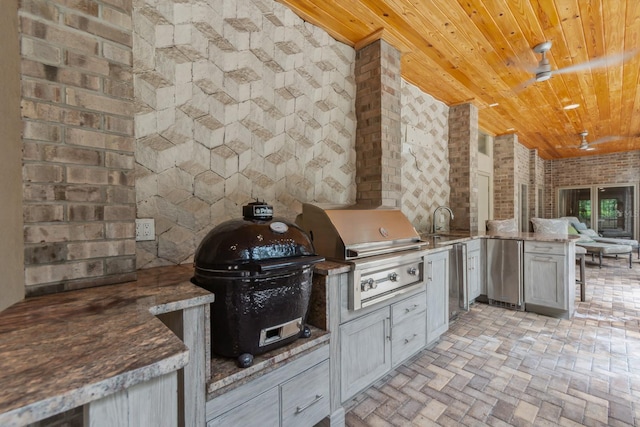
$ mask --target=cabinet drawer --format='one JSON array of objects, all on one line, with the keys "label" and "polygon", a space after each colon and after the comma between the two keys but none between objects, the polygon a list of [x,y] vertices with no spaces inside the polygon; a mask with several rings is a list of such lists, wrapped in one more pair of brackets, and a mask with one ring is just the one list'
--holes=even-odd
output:
[{"label": "cabinet drawer", "polygon": [[406,317],[404,321],[394,325],[392,331],[392,365],[394,366],[402,362],[410,356],[422,349],[426,344],[426,321],[424,312],[410,317]]},{"label": "cabinet drawer", "polygon": [[391,307],[392,325],[400,323],[405,319],[426,310],[426,296],[424,291],[407,299],[394,304]]},{"label": "cabinet drawer", "polygon": [[207,422],[207,427],[246,426],[277,426],[279,422],[278,399],[278,389],[275,387],[270,390],[257,396],[254,398]]},{"label": "cabinet drawer", "polygon": [[326,417],[330,415],[330,406],[329,395],[330,391],[329,374],[329,361],[327,360],[304,372],[291,379],[280,386],[282,411],[282,426],[309,426],[314,425]]},{"label": "cabinet drawer", "polygon": [[559,243],[546,242],[524,241],[524,253],[538,253],[552,255],[565,255],[565,244]]}]

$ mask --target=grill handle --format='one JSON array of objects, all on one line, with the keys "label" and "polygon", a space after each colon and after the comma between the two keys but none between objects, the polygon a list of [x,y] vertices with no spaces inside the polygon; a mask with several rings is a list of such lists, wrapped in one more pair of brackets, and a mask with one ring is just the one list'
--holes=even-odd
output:
[{"label": "grill handle", "polygon": [[255,268],[255,271],[260,272],[266,272],[275,270],[280,269],[299,268],[305,265],[312,265],[321,262],[325,260],[325,258],[321,256],[307,256],[303,257],[298,257],[294,258],[286,259],[275,260],[270,262],[262,262],[258,264],[251,264],[249,268],[251,269]]},{"label": "grill handle", "polygon": [[405,250],[419,249],[425,245],[425,241],[412,241],[411,243],[395,245],[391,246],[387,246],[380,248],[364,249],[366,248],[346,248],[346,256],[348,259],[353,258],[365,257],[377,255],[381,255]]}]

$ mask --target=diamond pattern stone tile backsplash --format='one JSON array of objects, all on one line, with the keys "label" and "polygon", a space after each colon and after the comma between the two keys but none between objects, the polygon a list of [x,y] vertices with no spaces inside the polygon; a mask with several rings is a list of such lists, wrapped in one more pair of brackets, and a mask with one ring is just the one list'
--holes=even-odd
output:
[{"label": "diamond pattern stone tile backsplash", "polygon": [[353,74],[355,50],[334,40],[322,30],[304,22],[285,7],[274,2],[241,0],[190,3],[138,1],[134,8],[134,63],[137,217],[155,217],[157,240],[137,243],[137,268],[191,261],[197,245],[208,231],[222,221],[241,216],[241,205],[257,197],[273,204],[277,215],[293,220],[304,202],[354,203],[355,197],[355,119],[354,108],[355,86]]},{"label": "diamond pattern stone tile backsplash", "polygon": [[402,177],[401,182],[402,190],[401,209],[419,232],[428,232],[431,227],[430,213],[438,206],[448,204],[450,191],[448,147],[449,131],[448,119],[449,107],[423,92],[415,86],[403,80],[401,96],[402,146]]}]

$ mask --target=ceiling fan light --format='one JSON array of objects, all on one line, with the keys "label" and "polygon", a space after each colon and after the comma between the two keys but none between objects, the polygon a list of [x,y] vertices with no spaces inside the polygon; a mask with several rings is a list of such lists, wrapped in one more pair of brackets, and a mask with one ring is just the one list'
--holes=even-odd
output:
[{"label": "ceiling fan light", "polygon": [[540,82],[548,80],[551,76],[551,72],[549,71],[544,71],[546,72],[541,72],[537,73],[535,78],[536,82]]}]

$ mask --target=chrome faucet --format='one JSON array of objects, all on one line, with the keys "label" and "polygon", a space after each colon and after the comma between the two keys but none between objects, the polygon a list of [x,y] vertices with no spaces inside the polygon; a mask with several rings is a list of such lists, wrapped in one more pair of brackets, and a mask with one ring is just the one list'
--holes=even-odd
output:
[{"label": "chrome faucet", "polygon": [[454,215],[452,211],[449,207],[445,206],[439,206],[434,210],[433,217],[432,231],[435,234],[437,230],[436,223],[437,214],[440,209],[443,209],[449,212],[450,216],[451,221],[452,220],[454,219]]}]

